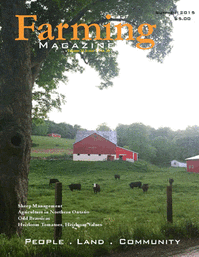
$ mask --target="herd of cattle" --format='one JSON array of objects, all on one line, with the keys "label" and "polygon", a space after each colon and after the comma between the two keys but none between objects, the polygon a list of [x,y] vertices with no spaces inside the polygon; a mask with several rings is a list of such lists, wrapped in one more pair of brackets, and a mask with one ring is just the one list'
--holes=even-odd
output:
[{"label": "herd of cattle", "polygon": [[[149,187],[148,184],[143,184],[139,181],[137,182],[132,182],[128,185],[133,189],[135,187],[142,188],[143,192],[147,192]],[[71,191],[76,190],[81,190],[81,184],[72,184],[68,185]],[[95,193],[100,192],[100,185],[98,184],[94,184],[93,188],[94,192]],[[50,179],[49,185],[53,184],[54,183],[59,182],[59,180],[57,179]],[[173,185],[171,184],[175,181],[173,179],[169,178],[169,183],[171,187]],[[114,175],[115,179],[120,179],[120,175]]]}]

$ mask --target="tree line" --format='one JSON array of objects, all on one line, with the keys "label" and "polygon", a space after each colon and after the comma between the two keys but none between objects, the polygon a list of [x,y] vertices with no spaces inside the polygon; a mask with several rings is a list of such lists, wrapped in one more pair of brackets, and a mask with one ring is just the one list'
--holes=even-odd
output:
[{"label": "tree line", "polygon": [[[117,145],[139,153],[139,158],[150,162],[157,165],[170,165],[171,160],[175,159],[179,161],[185,162],[186,158],[199,154],[199,126],[189,126],[184,130],[180,130],[174,131],[167,127],[163,127],[156,129],[152,127],[145,125],[141,123],[134,123],[130,125],[119,124],[116,128],[117,136]],[[56,123],[45,119],[42,123],[38,124],[33,121],[32,128],[32,135],[36,135],[45,136],[51,133],[55,133],[59,134],[64,138],[74,139],[78,130],[85,130],[79,125],[75,125],[73,126],[64,122],[60,123]],[[106,123],[102,123],[95,129],[102,131],[102,130],[107,131],[111,130]]]},{"label": "tree line", "polygon": [[52,121],[48,120],[44,120],[38,124],[38,123],[33,120],[32,125],[32,135],[46,136],[51,133],[53,133],[60,134],[62,138],[65,138],[74,139],[78,130],[82,129],[80,125],[75,125],[73,126],[69,124],[63,122],[61,123],[56,123]]},{"label": "tree line", "polygon": [[176,160],[184,162],[186,158],[199,154],[199,126],[188,126],[185,130],[181,130],[173,131],[168,127],[164,127],[156,129],[145,125],[141,123],[134,123],[130,125],[119,124],[116,129],[117,133],[118,145],[125,148],[135,151],[139,153],[139,158],[150,162],[157,165],[169,165],[172,160]]}]

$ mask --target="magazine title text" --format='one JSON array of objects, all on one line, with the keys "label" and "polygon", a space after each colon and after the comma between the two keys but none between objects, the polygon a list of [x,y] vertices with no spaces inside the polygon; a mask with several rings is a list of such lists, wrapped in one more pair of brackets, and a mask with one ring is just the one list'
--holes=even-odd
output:
[{"label": "magazine title text", "polygon": [[[93,40],[89,35],[89,28],[94,26],[96,30],[96,34],[94,40],[123,40],[122,35],[122,28],[124,27],[128,28],[128,37],[124,40],[135,40],[133,36],[133,26],[128,23],[122,24],[120,23],[114,26],[118,30],[115,39],[111,38],[111,24],[102,25],[106,28],[106,37],[101,39],[101,29],[99,25],[95,23],[88,25],[84,23],[79,24],[75,24],[70,26],[72,28],[73,36],[70,40],[80,40],[78,36],[78,27],[84,27],[84,36],[81,40]],[[56,26],[57,30],[57,38],[53,34],[52,25],[48,23],[44,23],[38,27],[38,31],[42,31],[38,35],[38,39],[42,41],[43,40],[67,40],[63,36],[63,30],[69,28],[69,25],[66,23],[61,23]],[[135,44],[137,48],[144,50],[150,49],[154,47],[155,43],[152,39],[148,38],[142,38],[149,36],[153,33],[153,29],[157,26],[146,23],[145,24],[141,24],[138,28],[139,35],[136,39],[139,43]],[[25,25],[25,18],[33,18],[37,22],[37,15],[15,15],[18,19],[18,37],[14,40],[29,40],[25,37],[24,30],[29,29],[35,32],[35,26],[33,22],[30,26]],[[148,47],[142,47],[141,44],[143,43],[147,43],[151,45]],[[146,25],[148,32],[144,33],[143,29]],[[106,19],[111,19],[111,15],[106,15]]]}]

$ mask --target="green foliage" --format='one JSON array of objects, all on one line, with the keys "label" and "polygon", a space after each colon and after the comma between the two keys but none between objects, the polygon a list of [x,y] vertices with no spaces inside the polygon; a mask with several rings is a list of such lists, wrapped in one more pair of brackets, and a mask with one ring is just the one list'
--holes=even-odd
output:
[{"label": "green foliage", "polygon": [[43,121],[42,123],[38,124],[33,120],[32,125],[32,134],[35,135],[46,136],[48,132],[48,127],[47,123]]},{"label": "green foliage", "polygon": [[194,238],[198,238],[199,236],[199,225],[194,222],[190,220],[185,220],[183,223],[182,221],[175,224],[168,223],[163,225],[161,228],[161,232],[168,238],[187,238],[189,239]]},{"label": "green foliage", "polygon": [[54,133],[60,134],[62,138],[65,138],[74,139],[76,135],[77,131],[82,129],[81,126],[77,125],[72,126],[72,125],[65,123],[60,123],[58,124],[52,121],[48,120],[42,120],[40,119],[38,123],[38,120],[33,119],[32,128],[32,135],[35,135],[46,136],[47,134]]},{"label": "green foliage", "polygon": [[152,157],[152,162],[156,164],[169,165],[171,161],[172,159],[173,161],[173,157],[171,149],[172,149],[171,141],[165,136],[158,136],[157,138],[156,136],[152,142],[152,144],[156,149],[156,155],[153,159]]},{"label": "green foliage", "polygon": [[[97,71],[102,81],[98,88],[102,89],[113,85],[112,79],[118,75],[119,71],[117,61],[117,52],[113,47],[110,51],[105,45],[104,52],[80,52],[75,53],[61,48],[61,43],[67,43],[70,47],[75,43],[81,42],[71,41],[72,35],[72,29],[64,29],[63,36],[64,40],[60,41],[55,41],[45,40],[45,43],[49,43],[49,49],[38,49],[38,27],[42,24],[48,23],[52,25],[52,35],[57,37],[57,30],[56,26],[61,22],[70,25],[83,23],[88,24],[99,24],[101,31],[101,37],[106,39],[106,30],[104,27],[108,21],[105,17],[107,14],[111,15],[110,21],[111,25],[112,38],[115,39],[117,31],[112,21],[133,24],[134,39],[139,36],[138,30],[138,26],[144,23],[148,23],[152,25],[157,24],[152,36],[156,46],[149,51],[148,57],[157,61],[162,62],[166,55],[170,53],[172,47],[171,43],[172,23],[169,15],[158,15],[154,11],[175,11],[177,0],[161,1],[133,0],[135,1],[127,0],[123,1],[113,0],[106,1],[100,0],[95,1],[91,0],[90,1],[80,0],[75,1],[57,0],[39,0],[37,1],[30,1],[26,2],[27,13],[31,15],[37,15],[37,21],[35,21],[35,31],[31,33],[30,41],[31,39],[32,62],[40,66],[40,71],[35,82],[40,88],[34,88],[33,95],[34,104],[33,113],[34,118],[42,117],[46,118],[48,113],[52,108],[56,108],[60,109],[61,103],[64,102],[64,96],[57,93],[58,81],[67,82],[67,76],[65,72],[74,71],[82,72],[83,68],[82,61]],[[89,43],[95,44],[98,42],[94,40],[96,32],[94,27],[90,27],[90,36],[92,39]],[[79,29],[78,35],[81,41],[84,34],[84,29]],[[124,29],[122,32],[122,38],[126,39],[128,36],[128,31]],[[136,40],[132,40],[127,43],[135,47],[137,42]],[[114,47],[117,42],[113,40],[106,40],[106,43],[110,42]],[[141,43],[145,48],[149,44]],[[56,43],[56,47],[51,49],[54,43]],[[55,100],[51,95],[56,95]],[[37,63],[39,59],[40,63]]]},{"label": "green foliage", "polygon": [[[159,1],[137,0],[132,1],[128,0],[121,1],[117,0],[111,0],[107,1],[101,0],[78,0],[74,1],[70,0],[38,0],[36,1],[28,1],[24,2],[24,8],[28,15],[36,15],[38,18],[34,22],[34,31],[29,30],[30,33],[29,40],[31,52],[31,61],[33,84],[33,118],[47,118],[48,112],[54,108],[61,109],[61,103],[65,103],[65,97],[57,92],[58,84],[59,81],[66,83],[67,79],[66,72],[83,72],[83,62],[97,71],[102,81],[99,86],[100,89],[114,85],[112,81],[114,77],[118,76],[119,72],[117,61],[117,52],[114,48],[108,49],[107,44],[105,44],[104,52],[80,52],[75,53],[66,49],[62,49],[61,44],[66,42],[71,50],[72,43],[80,43],[84,35],[84,29],[79,29],[78,34],[80,41],[70,41],[73,36],[73,31],[70,26],[74,24],[99,24],[101,31],[101,39],[99,43],[111,43],[114,47],[117,42],[116,38],[117,30],[114,26],[114,22],[128,23],[133,26],[133,36],[135,39],[140,35],[138,32],[138,25],[146,23],[157,26],[152,35],[155,45],[148,53],[149,58],[162,62],[166,55],[170,53],[172,46],[172,21],[169,15],[158,15],[155,11],[162,12],[176,11],[176,2],[179,0]],[[39,48],[38,45],[40,41],[38,36],[41,31],[37,28],[43,24],[49,24],[52,28],[52,36],[54,40],[48,39],[42,40],[42,44],[48,43],[48,48],[43,47]],[[55,41],[58,33],[56,26],[61,23],[70,25],[68,29],[63,29],[63,40]],[[111,40],[102,41],[106,36],[106,28],[103,26],[109,22],[112,36]],[[89,31],[91,39],[89,43],[95,44],[98,43],[95,39],[96,31],[92,26]],[[121,37],[125,40],[128,36],[128,30],[123,29]],[[136,47],[137,40],[130,40],[126,43]],[[1,14],[0,19],[0,28],[5,24]],[[3,31],[0,29],[0,49],[3,43],[1,32]],[[142,43],[142,47],[148,47],[149,43]],[[111,15],[111,20],[106,19],[107,14]],[[144,27],[144,34],[148,30]],[[0,63],[0,67],[3,68],[3,63]],[[21,11],[16,9],[16,13]],[[43,27],[43,32],[47,29]]]},{"label": "green foliage", "polygon": [[149,138],[150,128],[146,126],[141,123],[133,123],[135,124],[127,125],[121,125],[121,124],[116,128],[118,139],[118,145],[121,146],[128,145],[130,149],[139,153],[139,158],[149,161],[155,156],[156,152],[156,150],[152,145]]},{"label": "green foliage", "polygon": [[98,126],[96,129],[98,131],[110,131],[111,130],[105,122],[99,125]]},{"label": "green foliage", "polygon": [[39,76],[36,79],[35,83],[33,90],[33,111],[32,115],[33,119],[40,118],[47,118],[47,114],[54,108],[61,110],[61,104],[66,103],[64,95],[57,92],[59,82],[67,83],[68,79],[67,80],[66,72],[72,71],[73,72],[78,72],[82,73],[84,69],[80,66],[76,57],[74,54],[69,58],[63,54],[61,50],[59,50],[50,52],[41,68]]},{"label": "green foliage", "polygon": [[60,123],[58,124],[54,122],[50,121],[45,121],[48,125],[48,134],[51,133],[55,133],[60,134],[63,138],[67,138],[74,139],[75,135],[76,135],[76,131],[75,127],[72,126],[72,125],[64,123]]},{"label": "green foliage", "polygon": [[185,136],[185,135],[179,138],[177,138],[175,139],[176,149],[176,154],[178,154],[179,158],[180,159],[184,159],[188,157],[195,156],[193,155],[198,155],[199,151],[198,152],[199,140],[199,132],[198,135],[192,136],[194,135],[190,136],[189,135]]},{"label": "green foliage", "polygon": [[169,166],[171,161],[175,159],[179,161],[185,162],[186,158],[196,155],[198,155],[199,143],[199,129],[197,126],[189,127],[185,130],[173,131],[169,128],[158,128],[157,130],[151,127],[145,125],[141,123],[134,123],[130,125],[119,124],[116,129],[117,133],[118,141],[118,145],[125,148],[126,144],[130,149],[139,153],[139,158],[150,162],[156,165],[163,166]]}]

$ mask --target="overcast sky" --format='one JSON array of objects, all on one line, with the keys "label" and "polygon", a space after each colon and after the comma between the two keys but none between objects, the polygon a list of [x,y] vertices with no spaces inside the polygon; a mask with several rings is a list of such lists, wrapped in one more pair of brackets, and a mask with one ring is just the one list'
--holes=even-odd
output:
[{"label": "overcast sky", "polygon": [[93,69],[86,67],[84,74],[72,73],[68,75],[70,81],[65,85],[61,82],[58,90],[66,96],[67,103],[62,106],[62,113],[54,109],[49,115],[49,119],[57,123],[64,122],[74,125],[77,124],[84,128],[92,130],[96,128],[100,123],[106,122],[111,129],[115,129],[118,124],[130,124],[138,122],[148,125],[154,128],[165,127],[169,127],[174,130],[180,129],[184,129],[188,126],[199,125],[199,68],[199,46],[198,48],[199,38],[198,28],[199,22],[199,8],[198,0],[179,0],[178,7],[178,11],[195,11],[196,15],[187,15],[183,17],[191,17],[191,21],[187,20],[181,21],[174,21],[173,46],[172,52],[167,56],[162,64],[152,61],[145,57],[147,50],[143,50],[132,48],[121,42],[118,47],[119,52],[118,61],[120,69],[120,73],[118,77],[113,80],[114,86],[100,91],[96,86],[100,84],[100,80],[97,73]]}]

